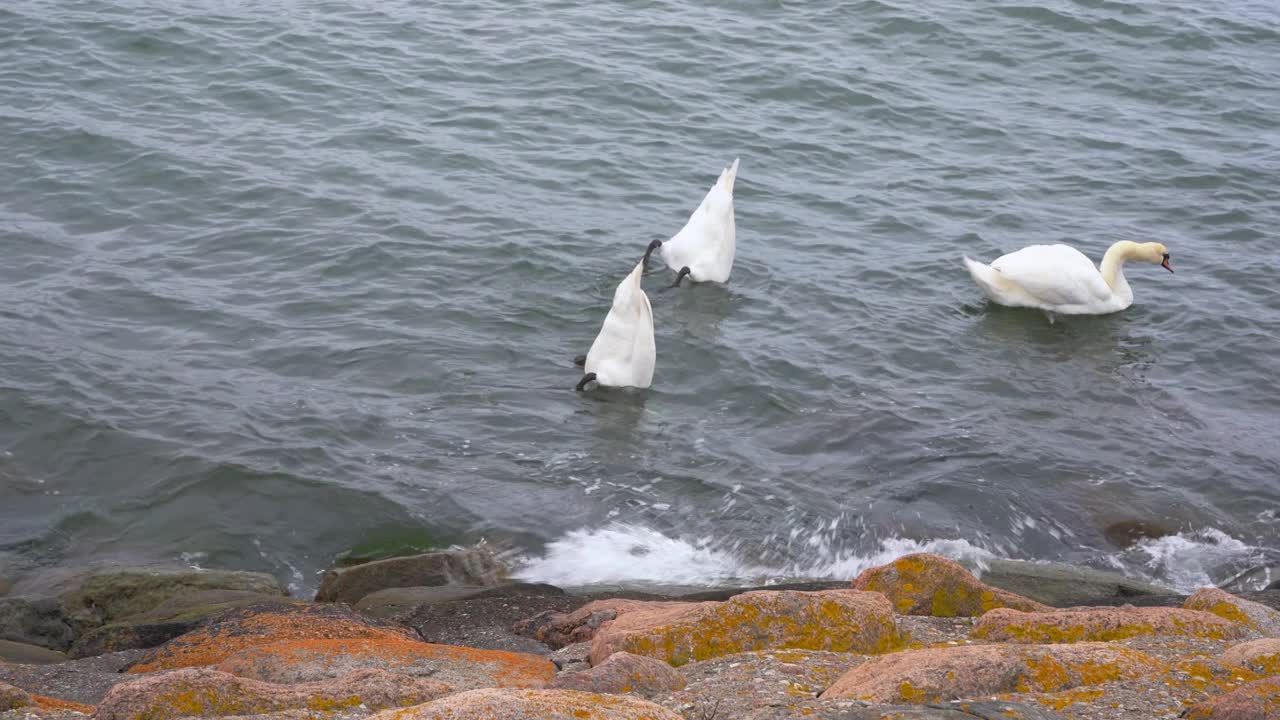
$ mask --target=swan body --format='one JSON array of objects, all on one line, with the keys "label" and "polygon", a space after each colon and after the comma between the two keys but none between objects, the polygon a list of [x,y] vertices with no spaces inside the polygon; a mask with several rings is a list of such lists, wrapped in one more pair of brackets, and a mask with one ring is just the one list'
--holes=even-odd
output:
[{"label": "swan body", "polygon": [[725,169],[681,230],[667,241],[653,241],[645,258],[656,249],[669,268],[678,273],[676,284],[687,274],[694,282],[726,282],[730,276],[736,251],[736,232],[733,199],[733,191],[740,160],[735,159],[730,167]]},{"label": "swan body", "polygon": [[1070,315],[1111,313],[1129,308],[1133,301],[1133,293],[1123,273],[1123,264],[1129,260],[1159,264],[1172,272],[1167,248],[1161,243],[1118,241],[1108,249],[1099,268],[1081,252],[1067,245],[1033,245],[999,257],[988,265],[965,257],[964,261],[973,279],[991,301],[1005,306],[1038,308],[1047,312]]},{"label": "swan body", "polygon": [[592,379],[602,386],[648,388],[652,381],[656,356],[653,321],[650,301],[640,285],[645,263],[640,262],[616,288],[611,308],[606,316],[601,329],[585,358],[583,366],[586,373],[576,389],[582,390]]}]

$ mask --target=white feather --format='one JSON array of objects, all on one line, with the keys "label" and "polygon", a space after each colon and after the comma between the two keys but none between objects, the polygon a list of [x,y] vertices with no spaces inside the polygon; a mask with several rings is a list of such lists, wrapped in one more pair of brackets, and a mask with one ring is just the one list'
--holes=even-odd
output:
[{"label": "white feather", "polygon": [[662,244],[659,252],[670,269],[677,272],[686,267],[690,268],[689,278],[697,282],[725,282],[730,278],[736,250],[736,232],[733,199],[733,191],[740,160],[735,159],[730,167],[725,169],[681,230]]},{"label": "white feather", "polygon": [[642,262],[617,286],[611,307],[587,355],[584,367],[585,373],[596,373],[596,382],[603,386],[648,388],[651,384],[656,360],[653,322],[650,301],[641,286],[643,267]]}]

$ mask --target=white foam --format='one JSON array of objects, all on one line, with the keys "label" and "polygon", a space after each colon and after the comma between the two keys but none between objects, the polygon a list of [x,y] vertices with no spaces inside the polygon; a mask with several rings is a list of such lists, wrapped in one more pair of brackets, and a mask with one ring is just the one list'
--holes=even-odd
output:
[{"label": "white foam", "polygon": [[[995,557],[992,553],[965,540],[916,540],[892,538],[881,541],[877,550],[866,554],[824,552],[826,543],[820,543],[820,551],[803,560],[771,565],[744,560],[729,546],[725,547],[706,537],[691,541],[670,537],[650,528],[624,523],[612,523],[603,528],[575,530],[548,544],[543,556],[526,561],[514,574],[520,579],[569,586],[605,584],[655,584],[716,586],[734,582],[762,584],[790,579],[827,579],[850,580],[866,568],[884,564],[908,553],[929,552],[969,562],[985,570],[985,562]],[[806,545],[813,546],[816,533],[805,540]]]},{"label": "white foam", "polygon": [[1207,528],[1142,541],[1124,552],[1123,558],[1140,564],[1153,579],[1184,593],[1191,593],[1202,587],[1224,584],[1253,568],[1262,568],[1261,582],[1269,581],[1270,574],[1265,569],[1269,562],[1267,550],[1241,541],[1216,528]]}]

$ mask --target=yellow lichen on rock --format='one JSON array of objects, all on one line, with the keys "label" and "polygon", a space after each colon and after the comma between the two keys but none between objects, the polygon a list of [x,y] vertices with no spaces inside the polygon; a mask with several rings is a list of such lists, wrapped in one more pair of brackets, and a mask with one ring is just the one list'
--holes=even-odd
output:
[{"label": "yellow lichen on rock", "polygon": [[1197,610],[1211,613],[1232,622],[1240,624],[1269,636],[1280,637],[1280,612],[1263,604],[1243,599],[1219,589],[1213,588],[1202,588],[1186,600],[1183,607],[1190,610]]},{"label": "yellow lichen on rock", "polygon": [[860,574],[853,584],[854,589],[879,592],[886,595],[900,614],[927,615],[937,617],[978,616],[992,609],[1007,607],[1031,611],[1052,609],[1025,597],[983,584],[959,563],[937,555],[922,553],[902,557],[889,564],[869,569]]},{"label": "yellow lichen on rock", "polygon": [[1231,639],[1243,636],[1243,628],[1210,613],[1173,608],[1123,608],[1091,608],[1067,611],[1026,613],[1008,609],[996,609],[983,616],[974,627],[971,636],[976,639],[1029,644],[1057,644],[1096,641],[1108,642],[1149,635],[1186,636],[1215,640]]}]

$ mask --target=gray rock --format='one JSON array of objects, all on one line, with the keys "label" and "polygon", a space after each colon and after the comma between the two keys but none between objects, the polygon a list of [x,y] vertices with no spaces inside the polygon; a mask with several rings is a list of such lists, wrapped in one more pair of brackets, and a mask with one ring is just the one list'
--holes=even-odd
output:
[{"label": "gray rock", "polygon": [[440,586],[423,586],[392,588],[376,591],[365,596],[355,605],[356,609],[376,617],[388,618],[412,611],[422,605],[461,600],[473,597],[490,589],[479,585],[442,585]]},{"label": "gray rock", "polygon": [[0,681],[20,687],[30,693],[87,704],[98,704],[113,685],[137,679],[141,676],[121,672],[138,659],[143,651],[136,650],[47,665],[10,665],[0,664]]},{"label": "gray rock", "polygon": [[366,596],[375,592],[392,588],[422,587],[464,584],[490,586],[497,585],[504,569],[491,553],[481,549],[438,552],[376,561],[348,567],[329,569],[324,575],[315,599],[318,602],[342,602],[355,605]]},{"label": "gray rock", "polygon": [[76,635],[65,618],[60,604],[56,599],[48,598],[31,599],[18,597],[0,599],[0,639],[7,640],[59,650],[67,650]]},{"label": "gray rock", "polygon": [[1129,578],[1119,573],[1052,563],[1041,563],[1012,560],[993,560],[986,571],[981,573],[981,580],[990,585],[1057,607],[1073,607],[1102,598],[1130,598],[1171,594],[1172,590]]},{"label": "gray rock", "polygon": [[39,646],[6,640],[0,640],[0,661],[22,664],[48,664],[64,662],[68,659],[65,654]]},{"label": "gray rock", "polygon": [[560,672],[575,672],[590,669],[590,642],[579,642],[561,648],[553,652],[548,656]]},{"label": "gray rock", "polygon": [[823,713],[818,716],[824,720],[1008,720],[1013,717],[1022,720],[1065,720],[1064,716],[1033,705],[1013,702],[957,702],[946,704],[879,706],[851,708],[835,713]]}]

